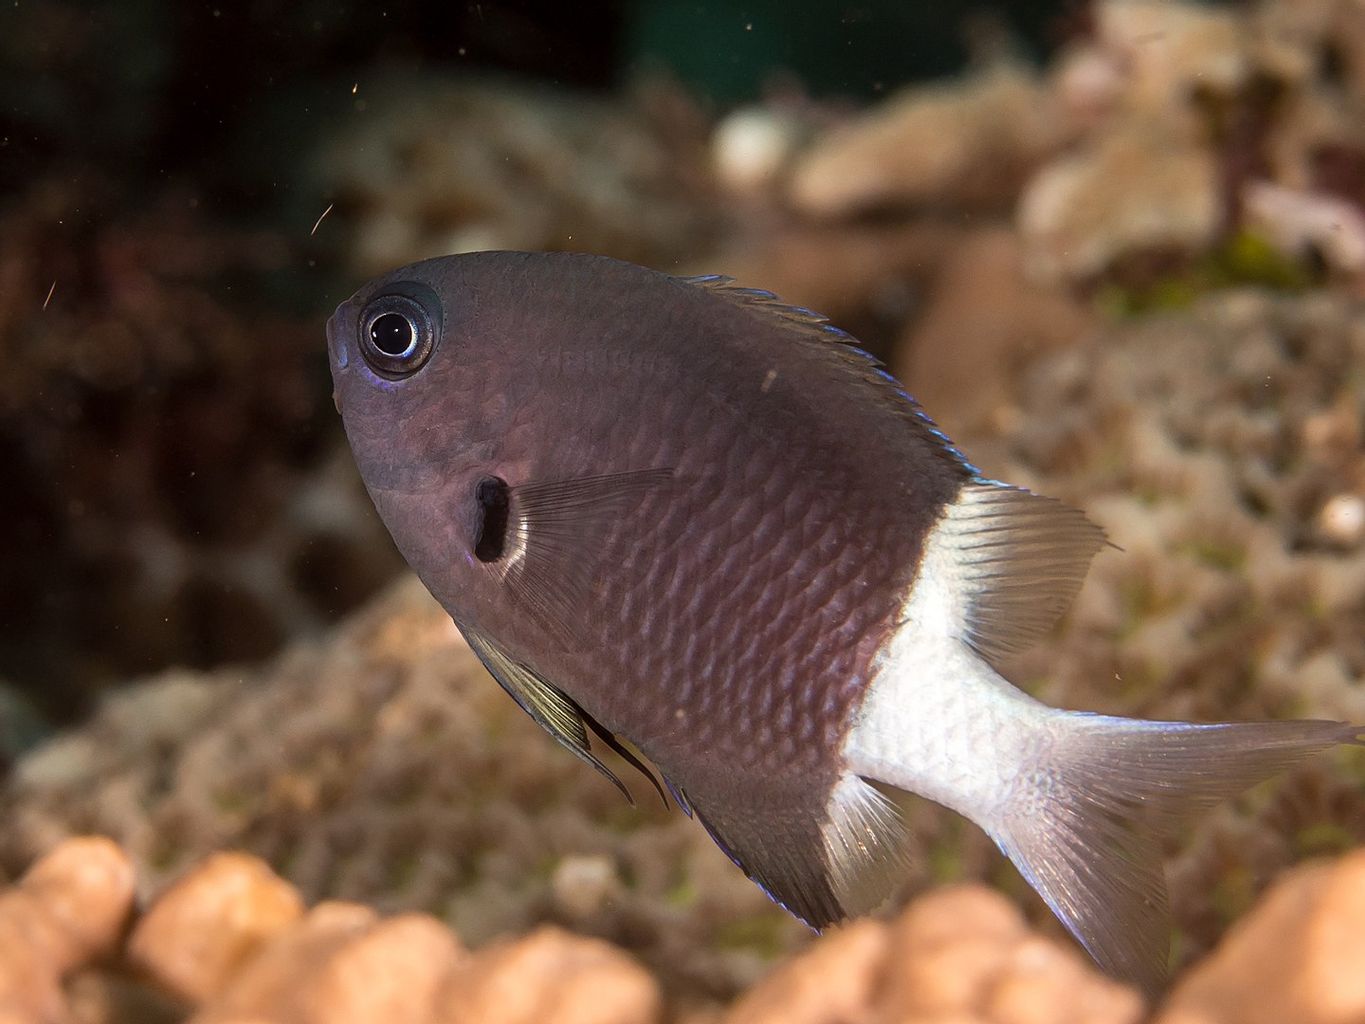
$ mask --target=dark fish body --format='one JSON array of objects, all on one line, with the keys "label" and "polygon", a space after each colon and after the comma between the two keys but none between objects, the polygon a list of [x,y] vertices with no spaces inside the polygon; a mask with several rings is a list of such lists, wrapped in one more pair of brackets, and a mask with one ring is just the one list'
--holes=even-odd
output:
[{"label": "dark fish body", "polygon": [[[1357,734],[1333,722],[1196,727],[1075,715],[1036,704],[994,673],[996,656],[1023,646],[1062,613],[1103,536],[1078,511],[980,477],[888,375],[821,317],[719,279],[679,279],[604,258],[562,254],[482,253],[417,263],[371,283],[338,309],[327,329],[339,409],[364,480],[397,545],[505,688],[559,740],[606,772],[590,750],[589,731],[619,750],[618,735],[643,753],[737,863],[787,907],[817,927],[876,905],[898,875],[899,826],[868,777],[922,793],[978,820],[1106,967],[1152,985],[1163,927],[1159,865],[1135,878],[1095,879],[1078,857],[1092,848],[1104,870],[1122,874],[1124,854],[1155,855],[1136,826],[1114,836],[1111,818],[1150,797],[1124,757],[1149,768],[1156,748],[1194,801],[1230,792],[1288,762]],[[1092,831],[1075,824],[1069,793],[1077,805],[1108,807]],[[1169,776],[1159,773],[1149,788],[1169,795]]]},{"label": "dark fish body", "polygon": [[[380,393],[396,417],[435,415],[449,402],[468,417],[464,451],[450,460],[451,437],[423,422],[437,458],[385,443],[361,467],[377,502],[410,563],[446,567],[423,578],[460,623],[484,631],[553,680],[603,725],[644,747],[669,778],[683,778],[698,803],[710,794],[758,809],[783,800],[783,779],[795,779],[789,798],[804,806],[834,783],[833,755],[918,561],[920,539],[969,474],[890,381],[877,378],[872,363],[796,321],[769,316],[691,284],[615,261],[549,255],[485,254],[445,264],[438,291],[462,297],[452,316],[476,332],[489,323],[484,352],[460,363],[451,380],[430,384],[441,405],[409,414],[393,393]],[[466,514],[478,478],[558,482],[655,468],[668,467],[672,478],[633,513],[597,533],[600,550],[577,553],[599,567],[575,606],[570,638],[556,637],[505,588],[483,586],[489,569],[468,558],[477,524]],[[454,531],[435,528],[429,488],[441,489]],[[417,495],[395,494],[385,482],[422,478]]]}]

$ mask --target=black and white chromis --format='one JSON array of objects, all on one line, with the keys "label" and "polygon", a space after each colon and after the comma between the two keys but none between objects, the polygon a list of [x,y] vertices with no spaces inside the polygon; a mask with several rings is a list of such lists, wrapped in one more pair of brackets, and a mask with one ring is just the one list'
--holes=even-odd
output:
[{"label": "black and white chromis", "polygon": [[1188,814],[1323,749],[1361,741],[1362,727],[1327,721],[1197,724],[1135,720],[1050,708],[1012,686],[996,666],[1051,628],[1068,605],[1106,537],[1081,511],[981,475],[883,368],[822,316],[720,277],[678,278],[594,255],[487,252],[417,262],[369,283],[336,310],[327,330],[336,401],[363,480],[398,547],[508,694],[562,744],[621,786],[594,751],[592,736],[654,779],[646,758],[679,803],[771,898],[817,929],[877,907],[903,875],[903,826],[874,782],[920,794],[966,816],[987,832],[1102,967],[1151,991],[1162,984],[1170,943],[1160,839]]}]

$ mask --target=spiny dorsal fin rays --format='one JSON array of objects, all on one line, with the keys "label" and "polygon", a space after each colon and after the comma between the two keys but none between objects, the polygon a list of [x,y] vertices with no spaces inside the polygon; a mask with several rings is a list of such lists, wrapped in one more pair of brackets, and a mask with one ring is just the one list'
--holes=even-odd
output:
[{"label": "spiny dorsal fin rays", "polygon": [[915,428],[925,432],[948,461],[964,472],[976,474],[977,470],[917,402],[886,369],[881,360],[863,348],[855,337],[829,322],[828,317],[814,310],[786,303],[769,290],[737,286],[732,276],[714,274],[677,278],[684,284],[702,288],[753,313],[790,330],[793,336],[839,356],[839,364],[869,388],[872,395],[890,403],[899,416]]},{"label": "spiny dorsal fin rays", "polygon": [[[808,308],[786,303],[771,291],[737,285],[734,278],[727,275],[713,274],[679,278],[684,282],[706,287],[716,292],[755,306],[762,306],[771,312],[795,323],[818,325],[828,325],[830,317]],[[830,337],[840,337],[853,343],[852,335],[830,324],[824,331]]]},{"label": "spiny dorsal fin rays", "polygon": [[589,728],[621,757],[647,777],[663,799],[663,792],[653,774],[607,730],[586,713],[569,697],[530,668],[513,658],[480,632],[457,621],[457,626],[471,648],[495,679],[526,713],[562,745],[601,774],[617,788],[633,807],[635,802],[631,793],[616,775],[592,752],[588,734]]}]

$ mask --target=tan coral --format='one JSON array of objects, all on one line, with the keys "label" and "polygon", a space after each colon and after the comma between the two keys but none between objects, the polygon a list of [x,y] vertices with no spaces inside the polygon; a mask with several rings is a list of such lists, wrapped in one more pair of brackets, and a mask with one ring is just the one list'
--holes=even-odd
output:
[{"label": "tan coral", "polygon": [[886,998],[887,1005],[906,1015],[944,1013],[969,1009],[974,996],[1001,967],[1010,949],[1028,934],[1020,911],[998,894],[977,886],[962,886],[932,892],[913,903],[895,924]]},{"label": "tan coral", "polygon": [[484,949],[467,961],[451,980],[439,1020],[444,1024],[651,1024],[662,1019],[663,997],[654,978],[621,950],[600,941],[577,936],[546,925],[523,938]]},{"label": "tan coral", "polygon": [[874,1001],[885,976],[890,932],[882,923],[864,920],[830,932],[809,950],[796,956],[745,993],[724,1017],[723,1024],[822,1024],[863,1019]]},{"label": "tan coral", "polygon": [[[314,373],[322,328],[316,316],[287,310],[270,294],[282,268],[300,264],[284,226],[221,226],[180,195],[152,190],[130,209],[114,203],[106,216],[51,234],[62,210],[88,209],[119,190],[93,168],[91,175],[35,177],[30,187],[8,189],[0,216],[0,337],[6,364],[0,379],[0,445],[24,450],[4,495],[7,516],[37,514],[46,525],[43,544],[14,544],[6,554],[6,594],[31,610],[42,607],[42,595],[63,594],[63,613],[5,620],[6,639],[30,653],[25,684],[53,711],[90,705],[107,682],[156,666],[256,659],[270,655],[291,636],[320,629],[373,592],[399,568],[336,430],[335,409]],[[62,278],[47,309],[23,297],[50,288],[54,276]],[[62,393],[61,415],[49,415],[44,396]]]},{"label": "tan coral", "polygon": [[[436,913],[472,946],[532,928],[556,898],[552,867],[566,857],[608,857],[633,884],[608,891],[574,925],[632,947],[651,968],[711,999],[728,999],[774,957],[803,938],[805,927],[772,907],[696,825],[654,799],[633,810],[595,773],[582,772],[502,693],[461,640],[452,622],[415,579],[407,579],[323,643],[301,643],[258,676],[234,669],[209,676],[175,672],[112,700],[90,726],[26,758],[8,789],[0,851],[18,869],[70,830],[69,814],[124,841],[139,868],[139,888],[149,897],[214,850],[235,846],[274,865],[308,903],[333,897],[372,903],[387,913],[414,910]],[[719,948],[715,937],[754,918],[762,918],[761,955],[747,948]],[[194,707],[179,736],[170,741],[146,703]],[[676,890],[689,894],[681,905],[668,898]]]},{"label": "tan coral", "polygon": [[942,262],[962,240],[965,231],[955,225],[934,221],[882,226],[796,225],[764,238],[743,240],[688,267],[686,273],[721,273],[735,277],[741,284],[770,290],[789,303],[806,306],[843,325],[871,311],[905,304],[908,292],[929,285]]},{"label": "tan coral", "polygon": [[571,920],[586,920],[602,914],[609,903],[618,901],[623,893],[623,886],[611,857],[600,856],[573,856],[565,858],[555,869],[551,881],[552,893],[556,906]]},{"label": "tan coral", "polygon": [[1157,1024],[1358,1024],[1365,1016],[1365,849],[1334,863],[1299,868],[1280,882],[1251,914],[1235,927],[1214,954],[1198,966],[1177,986]]},{"label": "tan coral", "polygon": [[1116,129],[1073,154],[1054,160],[1029,182],[1019,202],[1017,221],[1027,249],[1027,269],[1045,280],[1083,280],[1096,277],[1125,255],[1154,252],[1188,254],[1201,252],[1214,241],[1222,213],[1219,178],[1213,155],[1197,144],[1142,127]]},{"label": "tan coral", "polygon": [[997,205],[1011,197],[1024,175],[1063,141],[1066,133],[1046,91],[1032,75],[1012,67],[1004,67],[957,84],[910,87],[819,142],[795,167],[790,186],[790,199],[801,212],[818,217],[844,216],[871,207],[942,202],[965,205]]},{"label": "tan coral", "polygon": [[1097,38],[1100,47],[1114,55],[1125,69],[1127,102],[1136,112],[1169,114],[1187,102],[1194,87],[1230,92],[1240,87],[1253,72],[1252,39],[1246,21],[1235,12],[1206,5],[1162,0],[1106,0],[1096,5]]},{"label": "tan coral", "polygon": [[188,1003],[202,1003],[220,993],[234,972],[265,943],[300,917],[304,909],[297,891],[278,877],[260,859],[239,853],[213,854],[162,893],[139,921],[129,940],[127,955],[130,962]]},{"label": "tan coral", "polygon": [[427,915],[407,914],[380,921],[370,909],[351,904],[323,903],[265,945],[222,988],[221,993],[192,1018],[195,1024],[225,1024],[256,1020],[285,1024],[342,1024],[386,1020],[420,1022],[431,1021],[441,994],[464,953],[452,933]]},{"label": "tan coral", "polygon": [[711,143],[711,160],[713,172],[719,184],[729,191],[741,195],[756,194],[771,188],[789,163],[803,134],[803,127],[795,116],[764,106],[751,106],[738,109],[725,116],[715,127]]},{"label": "tan coral", "polygon": [[917,900],[895,925],[881,1020],[903,1024],[956,1020],[995,1024],[1135,1024],[1142,1017],[1143,1005],[1136,993],[1101,975],[1079,952],[1031,934],[1018,910],[999,894],[978,885],[942,889]]},{"label": "tan coral", "polygon": [[[474,948],[570,908],[556,898],[554,869],[568,858],[609,858],[625,884],[572,908],[574,926],[628,947],[672,990],[685,989],[724,1003],[805,940],[805,928],[769,904],[694,824],[643,799],[637,811],[545,738],[486,676],[437,605],[409,578],[323,641],[304,643],[264,668],[169,676],[165,687],[114,697],[86,726],[20,762],[1,799],[0,857],[14,874],[72,830],[96,828],[125,842],[149,894],[216,848],[239,847],[261,856],[313,901],[330,896],[362,900],[392,912],[422,908],[439,914]],[[983,360],[983,375],[999,370],[1010,413],[1006,435],[955,438],[994,473],[1083,505],[1123,549],[1099,554],[1064,628],[1012,662],[1010,674],[1058,706],[1186,720],[1360,716],[1365,550],[1320,538],[1314,520],[1330,499],[1365,482],[1355,381],[1365,360],[1365,323],[1358,306],[1326,294],[1287,298],[1243,290],[1212,297],[1189,310],[1135,320],[1107,331],[1103,344],[1055,350],[1021,366]],[[1324,796],[1297,814],[1270,812],[1296,790],[1293,778],[1279,779],[1205,819],[1174,855],[1171,899],[1189,950],[1202,951],[1267,881],[1303,854],[1301,831],[1365,843],[1365,796],[1345,756],[1320,758],[1301,772]],[[931,842],[960,877],[983,877],[999,863],[988,840],[938,807],[922,807],[911,817],[914,839]],[[169,727],[176,708],[193,710],[177,737]],[[1234,905],[1224,895],[1229,878],[1240,880]],[[931,881],[923,859],[911,881]]]},{"label": "tan coral", "polygon": [[[970,436],[983,418],[996,412],[1007,397],[1005,383],[1011,375],[1009,367],[1022,367],[1046,351],[1083,342],[1097,326],[1094,311],[1062,288],[1032,279],[1026,272],[1024,251],[1017,234],[1004,227],[982,228],[967,235],[944,259],[920,315],[896,348],[895,374],[951,437]],[[996,368],[990,373],[982,373],[983,366]]]},{"label": "tan coral", "polygon": [[687,119],[662,125],[630,103],[495,82],[441,80],[430,76],[419,82],[383,79],[369,86],[369,115],[340,133],[316,155],[315,168],[324,190],[338,198],[332,222],[351,230],[350,258],[362,274],[375,274],[419,258],[480,249],[575,249],[607,253],[645,263],[668,263],[691,253],[711,231],[705,133],[691,131]]},{"label": "tan coral", "polygon": [[1365,497],[1351,493],[1342,493],[1333,496],[1324,504],[1317,517],[1318,528],[1321,534],[1332,542],[1346,548],[1357,546],[1365,536]]},{"label": "tan coral", "polygon": [[[666,1003],[656,979],[618,947],[547,926],[468,955],[450,931],[425,914],[382,918],[360,904],[324,903],[277,930],[236,966],[225,966],[217,993],[204,1000],[185,992],[191,1024],[343,1024],[387,1020],[426,1024],[657,1024],[666,1019],[711,1024],[1135,1024],[1144,1011],[1138,994],[1102,976],[1076,948],[1035,934],[1005,896],[977,884],[936,889],[918,898],[890,925],[866,919],[835,930],[773,972],[723,1012],[690,999]],[[1302,868],[1286,878],[1210,957],[1179,984],[1155,1024],[1354,1024],[1365,1017],[1365,852],[1364,848],[1334,863]],[[176,1012],[136,985],[142,973],[120,971],[117,942],[132,891],[127,862],[108,841],[75,840],[36,865],[21,885],[0,898],[0,1024],[41,1024],[169,1019]],[[214,909],[249,866],[214,857],[164,894],[155,929],[161,942],[196,944],[215,923]],[[108,967],[72,978],[69,1009],[58,979],[99,956]],[[185,912],[197,892],[204,894],[207,913]],[[74,927],[68,910],[88,908],[88,919]]]},{"label": "tan coral", "polygon": [[1365,289],[1365,212],[1349,201],[1327,194],[1298,191],[1263,181],[1250,182],[1242,192],[1248,226],[1259,231],[1289,258],[1301,259],[1310,251],[1318,253],[1329,267],[1343,274],[1357,277]]},{"label": "tan coral", "polygon": [[828,935],[747,992],[724,1019],[724,1024],[833,1024],[852,1021],[896,1024],[1136,1024],[1144,1009],[1138,994],[1100,975],[1078,951],[1031,933],[1018,909],[997,893],[978,885],[938,889],[914,901],[890,927],[866,920]]},{"label": "tan coral", "polygon": [[76,838],[63,842],[34,865],[15,888],[0,894],[0,1020],[8,1024],[44,1024],[67,1019],[67,1007],[59,984],[67,973],[114,950],[133,904],[133,868],[129,857],[112,842],[102,838]]}]

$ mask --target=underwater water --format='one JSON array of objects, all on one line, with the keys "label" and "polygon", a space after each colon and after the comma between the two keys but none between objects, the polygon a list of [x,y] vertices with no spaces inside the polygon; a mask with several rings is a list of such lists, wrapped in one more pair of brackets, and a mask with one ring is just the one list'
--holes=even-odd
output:
[{"label": "underwater water", "polygon": [[[638,809],[548,739],[495,686],[401,558],[365,492],[334,407],[324,323],[364,280],[420,258],[490,249],[599,252],[674,275],[724,274],[827,316],[879,358],[984,473],[1083,507],[1111,539],[1060,623],[1001,670],[1049,705],[1179,721],[1365,718],[1365,7],[1347,0],[1218,4],[1148,0],[999,4],[703,2],[194,4],[26,0],[0,12],[0,456],[9,480],[0,490],[0,881],[0,1001],[25,1019],[181,1020],[192,1008],[304,1020],[281,991],[233,972],[269,947],[276,971],[340,1014],[325,971],[390,973],[417,954],[432,970],[404,990],[460,1020],[517,1019],[496,989],[506,974],[573,1020],[784,1020],[817,1001],[807,977],[830,977],[828,1020],[956,1011],[1010,1021],[1001,993],[1035,942],[1049,982],[1031,997],[1060,1021],[1067,990],[1099,1020],[1142,1020],[1146,1008],[1092,970],[984,833],[927,800],[902,802],[911,848],[903,887],[881,919],[817,941],[743,877],[697,826],[637,786]],[[1365,758],[1353,748],[1328,753],[1196,818],[1164,851],[1176,930],[1173,967],[1189,971],[1297,863],[1333,857],[1335,875],[1293,877],[1362,928]],[[4,971],[50,919],[23,874],[68,836],[107,835],[119,846],[69,848],[108,880],[92,895],[58,856],[50,884],[109,919],[17,982]],[[1355,1019],[1346,982],[1340,1012],[1290,1002],[1254,944],[1221,962],[1228,976],[1182,974],[1211,1019]],[[1365,973],[1365,948],[1336,943],[1313,990]],[[995,951],[944,953],[949,919]],[[216,952],[181,956],[179,935],[217,935]],[[354,901],[345,920],[304,910],[326,900]],[[1264,976],[1262,1002],[1227,996]],[[240,904],[260,913],[245,926],[226,921]],[[946,971],[962,990],[930,995]]]}]

